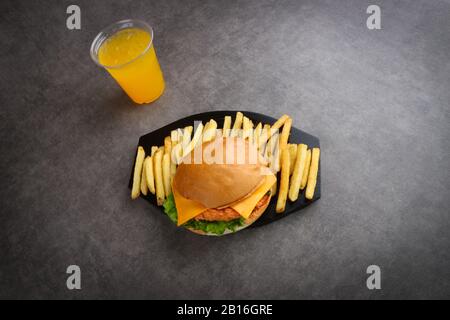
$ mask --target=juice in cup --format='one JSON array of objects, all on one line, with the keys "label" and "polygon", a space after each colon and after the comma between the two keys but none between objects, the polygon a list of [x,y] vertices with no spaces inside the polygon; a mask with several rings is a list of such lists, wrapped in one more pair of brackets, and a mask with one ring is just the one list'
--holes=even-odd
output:
[{"label": "juice in cup", "polygon": [[143,22],[132,20],[125,20],[117,23],[109,27],[100,33],[93,42],[91,49],[91,54],[95,62],[104,67],[119,84],[134,102],[139,103],[148,103],[153,101],[160,97],[164,90],[165,85],[163,77],[153,44],[153,33],[151,27]]}]

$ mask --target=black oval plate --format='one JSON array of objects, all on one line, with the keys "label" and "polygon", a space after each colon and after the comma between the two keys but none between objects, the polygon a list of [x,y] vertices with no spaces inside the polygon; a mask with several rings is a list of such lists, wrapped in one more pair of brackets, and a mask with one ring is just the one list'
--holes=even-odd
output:
[{"label": "black oval plate", "polygon": [[[164,138],[170,134],[172,130],[191,125],[193,126],[195,121],[202,121],[204,124],[212,118],[218,123],[218,128],[222,127],[225,116],[233,116],[233,121],[237,111],[213,111],[193,115],[174,122],[154,131],[140,137],[138,146],[142,146],[147,154],[150,154],[151,146],[160,146],[164,144]],[[283,213],[276,213],[275,209],[277,196],[273,197],[268,207],[262,216],[254,223],[249,227],[255,227],[264,225],[273,222],[290,214],[298,211],[306,207],[320,198],[321,195],[320,162],[319,167],[316,189],[312,200],[305,200],[304,191],[300,192],[298,200],[294,202],[287,200],[286,209]],[[308,145],[308,148],[320,147],[320,142],[318,138],[296,128],[292,127],[289,139],[289,143],[294,143],[298,144],[302,143]],[[247,117],[252,120],[254,124],[261,122],[264,124],[273,124],[277,119],[262,114],[246,111],[240,111]],[[156,205],[156,196],[150,193],[148,196],[140,195],[164,213],[162,207]],[[129,187],[131,190],[134,168],[134,161],[131,173]]]}]

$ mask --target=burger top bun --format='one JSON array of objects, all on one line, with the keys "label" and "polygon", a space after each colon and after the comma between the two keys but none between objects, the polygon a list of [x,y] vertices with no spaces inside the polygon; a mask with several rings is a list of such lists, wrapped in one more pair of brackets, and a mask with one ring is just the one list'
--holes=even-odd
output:
[{"label": "burger top bun", "polygon": [[200,203],[208,208],[218,208],[225,207],[248,196],[262,184],[264,180],[262,165],[258,161],[257,152],[255,146],[243,138],[219,138],[210,142],[204,143],[198,146],[182,160],[182,162],[178,167],[173,181],[173,185],[183,197]]}]

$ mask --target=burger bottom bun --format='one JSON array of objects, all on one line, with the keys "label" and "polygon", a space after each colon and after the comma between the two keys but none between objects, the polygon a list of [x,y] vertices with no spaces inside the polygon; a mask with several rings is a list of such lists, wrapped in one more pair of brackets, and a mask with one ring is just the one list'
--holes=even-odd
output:
[{"label": "burger bottom bun", "polygon": [[219,235],[219,234],[212,233],[201,231],[203,230],[198,230],[187,227],[185,228],[195,233],[200,235],[215,236],[220,236],[238,232],[239,231],[249,226],[261,217],[261,216],[265,211],[269,204],[271,199],[271,196],[269,196],[264,204],[258,209],[257,210],[253,210],[249,217],[245,220],[244,221],[244,225],[238,227],[233,231],[226,229],[224,233]]}]

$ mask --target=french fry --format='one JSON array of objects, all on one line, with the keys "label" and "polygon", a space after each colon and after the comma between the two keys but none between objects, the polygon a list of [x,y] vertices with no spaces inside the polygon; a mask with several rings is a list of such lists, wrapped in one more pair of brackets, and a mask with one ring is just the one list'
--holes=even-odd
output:
[{"label": "french fry", "polygon": [[253,140],[256,145],[258,148],[259,151],[259,141],[262,130],[262,124],[260,121],[256,127],[253,132]]},{"label": "french fry", "polygon": [[289,116],[285,114],[281,116],[271,127],[272,134],[274,133],[282,127],[289,118]]},{"label": "french fry", "polygon": [[164,143],[164,149],[165,153],[171,154],[172,145],[171,138],[172,137],[168,136],[166,138],[165,136]]},{"label": "french fry", "polygon": [[[278,178],[272,186],[271,189],[271,196],[275,196],[277,192],[277,188]],[[274,167],[274,163],[272,160],[269,165],[270,168],[275,175],[276,177],[276,172]]]},{"label": "french fry", "polygon": [[300,185],[300,189],[303,190],[306,186],[309,172],[310,168],[311,160],[311,151],[309,148],[307,151],[305,166],[304,169],[302,176],[302,180]]},{"label": "french fry", "polygon": [[176,151],[177,146],[179,143],[179,134],[178,130],[173,130],[172,129],[170,138],[171,140],[171,150],[170,154],[171,158],[170,157],[171,167],[171,176],[175,174],[177,162]]},{"label": "french fry", "polygon": [[205,136],[207,131],[208,131],[210,125],[210,121],[208,121],[204,126],[203,130],[202,141],[205,142],[207,141],[205,141],[206,137]]},{"label": "french fry", "polygon": [[172,147],[172,159],[174,164],[176,165],[180,164],[180,163],[182,159],[183,152],[183,148],[182,143],[177,143],[173,149]]},{"label": "french fry", "polygon": [[301,181],[305,165],[306,159],[307,149],[307,145],[303,144],[299,144],[297,150],[296,160],[294,166],[294,170],[292,175],[291,180],[289,191],[289,197],[290,201],[296,201],[298,198]]},{"label": "french fry", "polygon": [[239,136],[239,132],[242,126],[243,119],[243,115],[241,112],[237,112],[236,114],[236,118],[232,128],[230,136],[232,137],[236,137]]},{"label": "french fry", "polygon": [[243,116],[242,123],[242,138],[244,139],[248,137],[248,133],[247,130],[249,129],[250,125],[250,120],[245,116]]},{"label": "french fry", "polygon": [[199,141],[201,141],[202,134],[203,130],[203,125],[204,124],[200,123],[197,128],[192,139],[188,145],[183,151],[183,157],[184,157],[192,151],[195,147]]},{"label": "french fry", "polygon": [[170,166],[170,183],[172,184],[174,177],[176,173],[176,163],[171,161]]},{"label": "french fry", "polygon": [[287,119],[289,119],[289,116],[285,114],[276,121],[270,128],[270,130],[267,130],[267,135],[263,136],[262,134],[259,144],[260,144],[260,146],[266,143],[272,136],[273,135],[279,131],[279,130],[284,124]]},{"label": "french fry", "polygon": [[186,126],[184,129],[182,141],[184,146],[189,144],[191,140],[191,136],[193,131],[193,126]]},{"label": "french fry", "polygon": [[[280,171],[280,152],[281,152],[278,145],[279,145],[279,137],[278,133],[277,133],[270,138],[266,145],[266,150],[267,154],[265,158],[269,159],[270,167],[270,168],[275,175]],[[271,188],[271,194],[274,196],[277,192],[277,183],[274,183]]]},{"label": "french fry", "polygon": [[172,141],[171,136],[166,136],[164,142],[164,153],[168,155],[169,160],[170,176],[170,182],[172,181],[172,177],[175,175],[176,169],[176,163],[172,161],[172,150],[174,146],[172,143]]},{"label": "french fry", "polygon": [[[148,187],[146,179],[146,168],[144,164],[142,167],[141,183],[140,188],[141,193],[146,196],[148,193]],[[144,159],[144,163],[145,165],[145,161]]]},{"label": "french fry", "polygon": [[254,123],[250,120],[248,121],[250,122],[249,129],[249,141],[254,142]]},{"label": "french fry", "polygon": [[191,137],[193,129],[193,127],[192,126],[188,126],[184,128],[182,139],[181,138],[182,144],[182,154],[180,158],[185,154],[184,151],[189,145],[191,141]]},{"label": "french fry", "polygon": [[268,137],[270,133],[270,126],[269,124],[265,124],[262,129],[261,134],[258,140],[258,148],[261,154],[266,154],[266,149],[267,143],[269,138]]},{"label": "french fry", "polygon": [[[174,146],[172,143],[172,157],[171,162],[175,163],[177,165],[181,162],[183,151],[183,140],[184,134],[182,129],[177,129],[176,132],[176,136],[177,142]],[[174,136],[175,134],[174,132],[172,136]]]},{"label": "french fry", "polygon": [[171,158],[170,165],[170,182],[172,183],[174,177],[176,173],[176,162],[173,162]]},{"label": "french fry", "polygon": [[210,120],[210,125],[209,129],[211,133],[210,132],[211,138],[211,140],[215,139],[217,134],[217,129],[218,125],[216,121],[213,119]]},{"label": "french fry", "polygon": [[231,116],[225,116],[224,120],[223,129],[222,131],[223,137],[228,137],[230,135],[231,119],[232,121]]},{"label": "french fry", "polygon": [[273,162],[271,160],[272,149],[271,147],[272,143],[271,139],[269,139],[266,144],[264,149],[263,156],[264,154],[264,158],[268,159],[269,162]]},{"label": "french fry", "polygon": [[131,196],[132,199],[135,199],[140,196],[141,179],[143,162],[145,157],[145,152],[143,148],[144,147],[139,146],[137,152],[135,163],[133,178],[133,183],[132,187]]},{"label": "french fry", "polygon": [[280,138],[280,146],[279,146],[281,150],[285,149],[287,145],[292,125],[292,118],[288,118],[285,122],[283,126],[283,129]]},{"label": "french fry", "polygon": [[270,131],[270,125],[266,124],[263,127],[261,134],[259,138],[258,144],[258,148],[262,154],[263,153],[266,154],[265,150],[267,145],[267,143],[270,138],[269,139]]},{"label": "french fry", "polygon": [[212,140],[214,139],[216,135],[217,123],[215,120],[211,119],[205,126],[203,130],[203,142],[207,142]]},{"label": "french fry", "polygon": [[192,146],[192,149],[195,148],[198,143],[201,142],[202,132],[203,134],[203,129],[204,127],[202,123],[200,123],[197,127],[194,135],[191,142]]},{"label": "french fry", "polygon": [[165,198],[164,181],[163,183],[162,163],[163,153],[160,149],[155,153],[154,158],[154,164],[153,162],[154,168],[155,186],[156,193],[157,203],[160,207],[164,202]]},{"label": "french fry", "polygon": [[[297,144],[288,144],[288,146],[290,154],[290,163],[293,164],[295,163],[297,152]],[[292,175],[294,169],[294,165],[291,165],[290,168],[290,175]]]},{"label": "french fry", "polygon": [[242,138],[245,139],[249,139],[249,141],[251,140],[250,137],[252,137],[251,134],[251,126],[250,119],[244,116],[243,119],[243,127]]},{"label": "french fry", "polygon": [[[282,151],[280,147],[279,138],[278,139],[274,139],[275,141],[275,147],[272,153],[272,157],[273,157],[275,171],[278,172],[280,171],[280,163]],[[273,138],[278,136],[274,135]],[[286,147],[285,149],[287,149]]]},{"label": "french fry", "polygon": [[277,173],[280,169],[280,164],[281,150],[279,147],[279,134],[277,133],[270,138],[266,145],[265,152],[265,158],[269,160],[271,164],[271,168],[273,169],[274,173]]},{"label": "french fry", "polygon": [[279,139],[279,135],[277,134],[276,134],[272,136],[267,142],[265,150],[265,156],[269,158],[275,153],[276,149],[278,146]]},{"label": "french fry", "polygon": [[282,150],[281,163],[281,171],[280,188],[277,200],[276,207],[276,212],[279,213],[284,212],[286,203],[289,185],[290,158],[289,154],[289,150],[286,148]]},{"label": "french fry", "polygon": [[319,166],[320,150],[319,148],[313,148],[312,150],[311,157],[311,161],[307,184],[305,194],[306,199],[310,199],[309,200],[313,199],[317,181],[318,167]]},{"label": "french fry", "polygon": [[153,194],[155,194],[155,184],[153,170],[153,159],[151,156],[147,156],[145,159],[144,164],[146,181],[149,191]]},{"label": "french fry", "polygon": [[176,145],[176,144],[179,140],[178,130],[172,130],[171,133],[171,138],[172,146]]},{"label": "french fry", "polygon": [[277,193],[277,188],[278,178],[272,186],[270,190],[271,192],[271,196],[275,196]]},{"label": "french fry", "polygon": [[170,158],[169,154],[165,153],[163,156],[162,163],[163,185],[164,189],[165,197],[168,197],[171,192],[171,181],[170,162]]},{"label": "french fry", "polygon": [[158,149],[158,146],[152,146],[151,149],[151,156],[153,157],[155,153]]},{"label": "french fry", "polygon": [[171,160],[172,149],[173,147],[172,143],[171,138],[170,136],[166,136],[164,140],[164,152],[165,154],[169,154],[169,160]]}]

